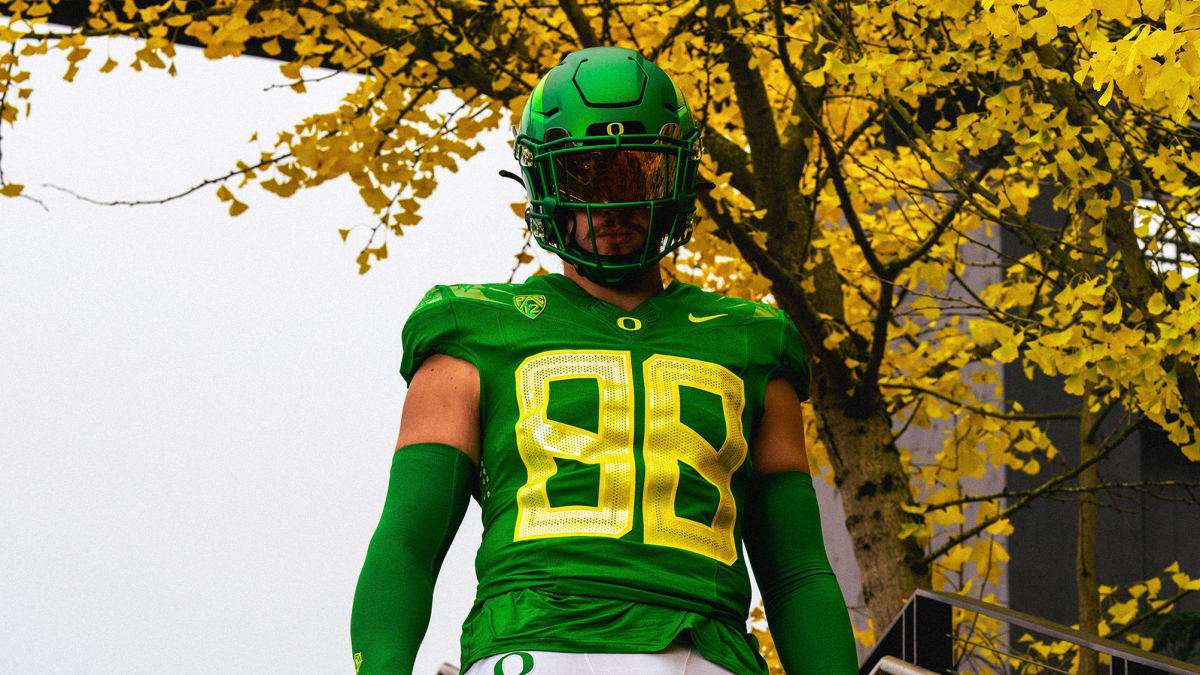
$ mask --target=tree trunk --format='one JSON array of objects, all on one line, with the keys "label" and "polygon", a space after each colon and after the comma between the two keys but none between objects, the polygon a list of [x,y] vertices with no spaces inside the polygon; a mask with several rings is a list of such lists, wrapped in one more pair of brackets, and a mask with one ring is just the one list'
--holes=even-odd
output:
[{"label": "tree trunk", "polygon": [[[1096,553],[1097,501],[1095,492],[1080,492],[1079,508],[1077,554],[1077,585],[1079,630],[1097,636],[1100,617],[1098,583],[1095,569]],[[1093,395],[1093,386],[1089,384],[1085,388],[1080,419],[1080,462],[1086,462],[1096,457],[1098,448],[1095,442],[1099,413],[1091,411],[1091,407],[1096,401]],[[1078,675],[1097,675],[1099,671],[1098,655],[1096,651],[1080,647]],[[1079,474],[1079,486],[1084,489],[1093,488],[1098,484],[1098,466],[1092,463]]]},{"label": "tree trunk", "polygon": [[912,590],[929,587],[929,568],[922,561],[925,552],[914,536],[902,540],[896,536],[913,518],[899,507],[909,500],[909,480],[902,468],[887,415],[881,409],[864,418],[850,418],[846,412],[846,391],[820,391],[813,398],[820,436],[827,447],[846,515],[846,524],[855,549],[857,562],[862,578],[863,596],[877,631],[886,628],[900,611]]}]

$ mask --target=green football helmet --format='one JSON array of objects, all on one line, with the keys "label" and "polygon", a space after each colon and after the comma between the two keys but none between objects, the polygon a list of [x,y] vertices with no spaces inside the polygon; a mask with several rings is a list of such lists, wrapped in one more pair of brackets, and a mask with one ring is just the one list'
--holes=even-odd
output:
[{"label": "green football helmet", "polygon": [[[528,195],[525,219],[538,244],[572,264],[581,275],[599,284],[614,285],[632,277],[690,240],[695,219],[696,175],[701,153],[700,133],[681,92],[664,71],[631,49],[598,46],[573,52],[543,77],[526,103],[516,135],[514,151]],[[584,250],[574,240],[574,211],[587,213],[593,251],[597,250],[591,216],[595,210],[649,208],[650,222],[643,250],[621,255],[602,255]]]}]

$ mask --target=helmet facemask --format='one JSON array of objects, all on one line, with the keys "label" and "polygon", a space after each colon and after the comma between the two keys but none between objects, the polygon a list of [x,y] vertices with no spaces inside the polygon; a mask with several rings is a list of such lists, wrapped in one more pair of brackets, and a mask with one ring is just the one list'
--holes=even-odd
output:
[{"label": "helmet facemask", "polygon": [[[618,284],[636,275],[690,239],[694,217],[694,180],[698,158],[698,131],[689,139],[679,139],[679,125],[667,123],[658,134],[570,137],[560,128],[549,129],[545,143],[525,145],[531,152],[517,155],[529,163],[524,167],[531,187],[527,220],[540,245],[568,261],[587,279],[606,285]],[[626,211],[645,208],[649,217],[641,250],[618,255],[598,254],[593,214],[599,211]],[[578,246],[575,213],[584,213],[592,250]]]}]

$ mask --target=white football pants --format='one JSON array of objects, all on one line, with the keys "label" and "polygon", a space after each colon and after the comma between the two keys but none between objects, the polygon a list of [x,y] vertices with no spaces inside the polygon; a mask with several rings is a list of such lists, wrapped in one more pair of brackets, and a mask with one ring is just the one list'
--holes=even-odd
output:
[{"label": "white football pants", "polygon": [[575,653],[536,651],[517,651],[494,655],[475,662],[463,675],[733,675],[733,673],[705,659],[689,646],[672,644],[662,651],[651,653]]}]

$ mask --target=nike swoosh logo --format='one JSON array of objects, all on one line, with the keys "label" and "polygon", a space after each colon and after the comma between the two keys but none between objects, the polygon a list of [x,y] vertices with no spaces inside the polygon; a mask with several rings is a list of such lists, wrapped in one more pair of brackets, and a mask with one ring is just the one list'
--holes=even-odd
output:
[{"label": "nike swoosh logo", "polygon": [[720,314],[702,317],[698,317],[693,314],[689,313],[688,318],[690,322],[696,323],[700,323],[708,321],[714,319],[722,317],[727,316],[727,314]]}]

